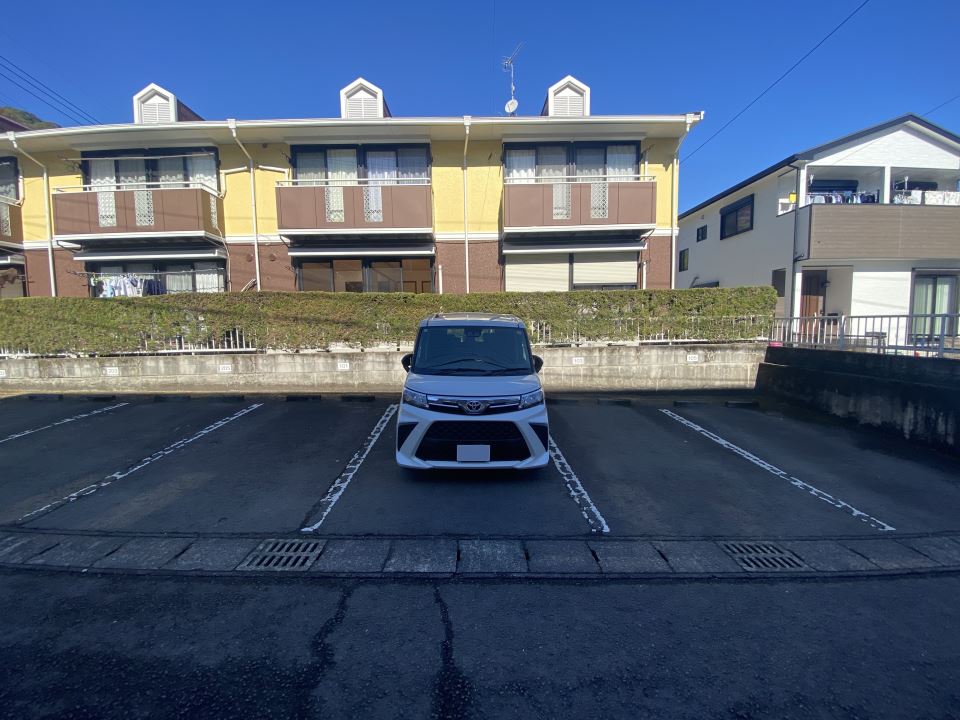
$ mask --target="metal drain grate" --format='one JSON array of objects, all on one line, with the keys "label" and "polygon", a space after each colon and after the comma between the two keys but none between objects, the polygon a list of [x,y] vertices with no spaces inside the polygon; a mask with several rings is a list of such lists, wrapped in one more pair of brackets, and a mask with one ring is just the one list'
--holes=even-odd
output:
[{"label": "metal drain grate", "polygon": [[772,543],[742,542],[726,542],[721,544],[723,548],[743,569],[753,572],[770,572],[800,570],[806,570],[810,569],[803,561],[791,552]]},{"label": "metal drain grate", "polygon": [[270,539],[262,542],[236,569],[241,570],[272,571],[302,571],[308,569],[318,558],[324,546],[324,540],[298,540]]}]

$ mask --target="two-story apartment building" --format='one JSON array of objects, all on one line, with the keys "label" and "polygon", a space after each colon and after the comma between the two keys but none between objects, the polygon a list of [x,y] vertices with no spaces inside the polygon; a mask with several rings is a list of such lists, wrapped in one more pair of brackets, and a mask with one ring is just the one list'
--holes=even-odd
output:
[{"label": "two-story apartment building", "polygon": [[960,264],[960,137],[917,116],[907,115],[792,155],[681,214],[677,259],[677,287],[709,286],[772,285],[779,291],[778,313],[793,316],[837,315],[856,316],[957,313]]},{"label": "two-story apartment building", "polygon": [[21,261],[28,295],[105,296],[145,292],[280,290],[462,292],[619,287],[670,287],[677,228],[678,145],[703,114],[606,116],[591,114],[590,88],[569,75],[550,88],[540,116],[468,117],[393,117],[381,89],[361,77],[341,90],[339,118],[206,121],[166,89],[151,84],[133,98],[134,123],[0,133],[0,168],[11,168],[17,230],[5,247]]}]

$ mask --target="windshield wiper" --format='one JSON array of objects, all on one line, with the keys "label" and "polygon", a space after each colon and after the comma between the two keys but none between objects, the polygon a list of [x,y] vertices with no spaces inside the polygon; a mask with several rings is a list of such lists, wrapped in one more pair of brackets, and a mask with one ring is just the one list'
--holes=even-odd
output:
[{"label": "windshield wiper", "polygon": [[519,367],[509,368],[505,367],[503,368],[499,368],[495,370],[489,371],[485,374],[492,375],[504,375],[521,373],[526,374],[532,374],[533,370],[529,367]]},{"label": "windshield wiper", "polygon": [[437,367],[419,368],[413,368],[412,371],[414,374],[445,375],[470,374],[485,375],[491,372],[487,370],[482,370],[475,368],[444,368]]}]

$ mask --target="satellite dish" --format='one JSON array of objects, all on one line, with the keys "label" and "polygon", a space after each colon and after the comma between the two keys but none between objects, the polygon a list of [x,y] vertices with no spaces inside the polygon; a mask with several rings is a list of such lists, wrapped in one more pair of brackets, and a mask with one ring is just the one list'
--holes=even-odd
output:
[{"label": "satellite dish", "polygon": [[517,110],[518,106],[518,102],[515,98],[511,98],[505,105],[504,109],[507,114],[513,114]]}]

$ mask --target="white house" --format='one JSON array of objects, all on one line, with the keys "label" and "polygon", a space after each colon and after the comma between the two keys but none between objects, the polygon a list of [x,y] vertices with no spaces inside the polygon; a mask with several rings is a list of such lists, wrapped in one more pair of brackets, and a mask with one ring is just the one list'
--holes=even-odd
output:
[{"label": "white house", "polygon": [[835,315],[864,316],[958,312],[958,277],[960,270],[960,137],[915,115],[906,115],[788,157],[679,215],[677,287],[772,285],[778,290],[778,314],[793,316]]}]

